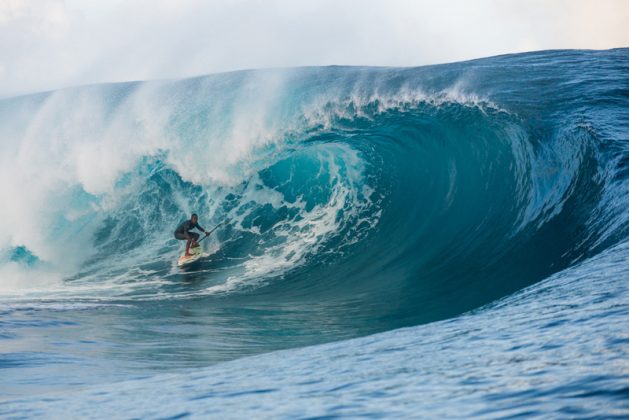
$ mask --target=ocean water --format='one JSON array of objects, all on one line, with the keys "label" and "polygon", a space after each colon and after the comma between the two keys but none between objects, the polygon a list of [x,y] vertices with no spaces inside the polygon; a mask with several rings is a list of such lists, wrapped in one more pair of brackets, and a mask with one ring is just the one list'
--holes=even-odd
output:
[{"label": "ocean water", "polygon": [[[416,68],[324,67],[243,71],[188,79],[93,85],[0,100],[0,400],[0,415],[8,417],[277,417],[606,417],[629,417],[629,49],[601,51],[545,51]],[[183,245],[172,237],[174,228],[194,211],[206,229],[226,221],[204,244],[209,256],[185,269],[175,267]]]}]

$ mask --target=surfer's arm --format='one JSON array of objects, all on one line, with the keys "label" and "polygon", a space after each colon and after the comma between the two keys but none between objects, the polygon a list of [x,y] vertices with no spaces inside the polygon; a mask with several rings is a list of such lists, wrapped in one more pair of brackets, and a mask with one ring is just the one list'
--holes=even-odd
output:
[{"label": "surfer's arm", "polygon": [[203,232],[206,233],[207,233],[203,227],[202,227],[197,223],[196,225],[197,229],[198,229]]}]

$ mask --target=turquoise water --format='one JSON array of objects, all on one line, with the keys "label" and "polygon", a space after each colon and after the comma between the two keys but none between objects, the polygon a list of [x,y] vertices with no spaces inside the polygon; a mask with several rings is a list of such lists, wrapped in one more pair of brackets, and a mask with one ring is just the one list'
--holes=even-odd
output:
[{"label": "turquoise water", "polygon": [[[627,315],[628,229],[629,51],[624,49],[605,51],[554,51],[503,56],[452,64],[414,68],[334,67],[247,71],[180,80],[90,86],[0,100],[2,195],[8,198],[0,214],[0,415],[14,415],[167,417],[186,414],[240,417],[259,411],[276,417],[344,416],[390,417],[550,415],[574,417],[628,415]],[[171,238],[175,226],[194,210],[206,228],[229,219],[205,244],[209,257],[183,271],[175,266],[183,245]]]}]

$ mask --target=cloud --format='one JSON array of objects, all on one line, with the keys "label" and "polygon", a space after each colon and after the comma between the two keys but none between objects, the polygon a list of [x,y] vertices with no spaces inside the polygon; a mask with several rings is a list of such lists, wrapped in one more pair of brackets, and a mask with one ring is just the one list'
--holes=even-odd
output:
[{"label": "cloud", "polygon": [[559,0],[552,2],[533,0],[510,2],[495,0],[464,1],[358,0],[333,1],[247,0],[214,1],[188,0],[130,0],[126,1],[70,0],[3,0],[0,5],[0,96],[87,83],[179,77],[248,68],[338,64],[408,66],[460,60],[503,53],[552,48],[605,48],[629,46],[629,2],[622,0]]}]

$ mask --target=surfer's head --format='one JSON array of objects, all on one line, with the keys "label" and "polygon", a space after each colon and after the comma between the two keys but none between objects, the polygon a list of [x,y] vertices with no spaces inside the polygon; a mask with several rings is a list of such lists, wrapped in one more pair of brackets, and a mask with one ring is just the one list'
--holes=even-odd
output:
[{"label": "surfer's head", "polygon": [[195,223],[198,221],[198,217],[196,213],[193,213],[191,216],[191,220],[194,224]]}]

